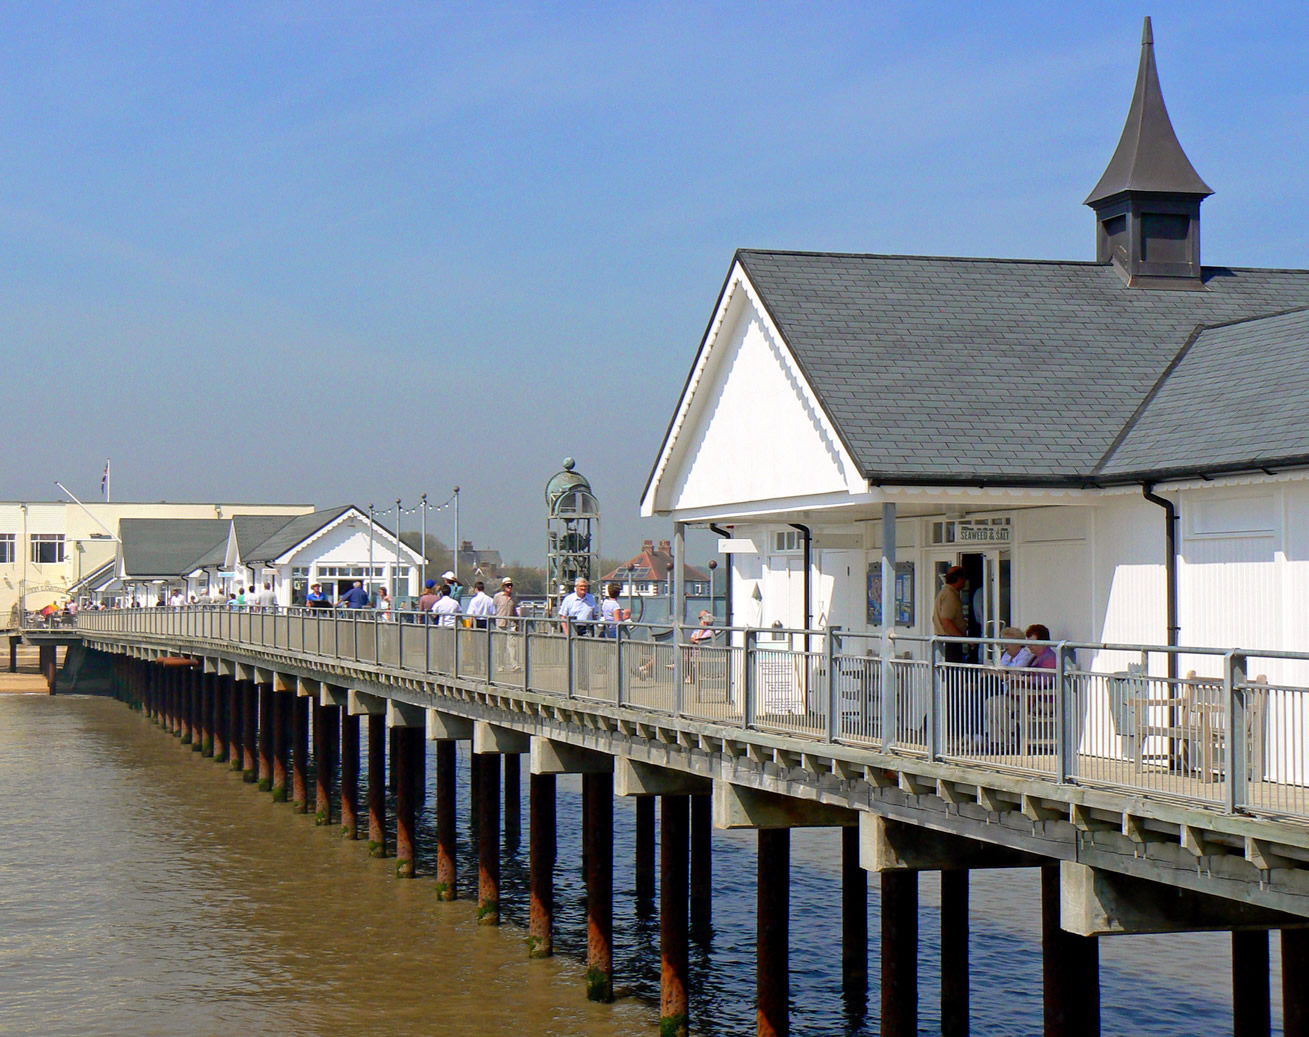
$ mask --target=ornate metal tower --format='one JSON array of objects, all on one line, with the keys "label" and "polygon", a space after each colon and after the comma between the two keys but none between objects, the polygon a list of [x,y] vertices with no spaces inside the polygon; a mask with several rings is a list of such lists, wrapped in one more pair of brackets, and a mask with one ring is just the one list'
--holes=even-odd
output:
[{"label": "ornate metal tower", "polygon": [[553,614],[578,577],[584,576],[592,583],[598,575],[599,551],[599,514],[598,503],[586,478],[574,471],[575,461],[569,456],[563,460],[563,469],[550,478],[546,486],[545,493],[547,508],[547,590],[549,612]]}]

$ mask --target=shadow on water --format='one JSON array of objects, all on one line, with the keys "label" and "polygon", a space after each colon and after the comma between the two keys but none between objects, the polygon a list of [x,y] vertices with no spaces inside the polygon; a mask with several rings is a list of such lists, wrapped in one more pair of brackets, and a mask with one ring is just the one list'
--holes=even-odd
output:
[{"label": "shadow on water", "polygon": [[[459,750],[457,856],[461,901],[441,905],[433,893],[435,796],[428,794],[418,812],[419,880],[391,880],[392,861],[370,861],[362,847],[270,803],[225,768],[194,755],[139,717],[107,699],[0,699],[0,784],[8,805],[0,815],[0,908],[9,925],[0,939],[0,1033],[183,1032],[306,1033],[386,1032],[646,1034],[656,1027],[659,990],[658,901],[638,902],[634,892],[634,809],[629,801],[615,800],[615,1006],[586,1003],[581,968],[586,939],[579,780],[558,780],[555,962],[527,961],[527,779],[523,774],[521,841],[502,856],[502,928],[492,931],[475,925],[476,846],[469,814],[467,744]],[[791,902],[792,1029],[795,1034],[861,1037],[878,1033],[879,907],[876,876],[869,881],[869,994],[846,1000],[841,991],[839,835],[831,830],[798,831],[793,836]],[[1225,933],[1172,937],[1119,937],[1101,941],[1103,1033],[1230,1033],[1229,947]],[[1041,1032],[1039,877],[1035,871],[974,873],[972,888],[972,1033],[1032,1034]],[[722,1037],[754,1031],[755,846],[751,833],[715,831],[713,923],[694,931],[689,961],[694,1032]],[[921,879],[919,980],[921,1033],[939,1032],[937,882],[927,873]],[[428,744],[427,780],[435,780],[434,750]],[[388,805],[390,846],[394,839],[394,798]]]}]

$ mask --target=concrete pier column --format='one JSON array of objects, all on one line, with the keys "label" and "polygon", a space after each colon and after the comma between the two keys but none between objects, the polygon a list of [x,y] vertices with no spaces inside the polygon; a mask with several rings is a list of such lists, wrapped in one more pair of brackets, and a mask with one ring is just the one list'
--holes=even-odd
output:
[{"label": "concrete pier column", "polygon": [[969,928],[969,870],[940,871],[941,1007],[941,1023],[942,1037],[967,1037],[970,1025]]},{"label": "concrete pier column", "polygon": [[485,925],[498,925],[500,921],[499,897],[501,837],[500,814],[500,760],[497,754],[473,753],[473,768],[479,772],[478,837],[479,871],[478,923]]},{"label": "concrete pier column", "polygon": [[918,878],[917,871],[883,872],[881,876],[882,1033],[883,1037],[914,1037],[917,1033]]},{"label": "concrete pier column", "polygon": [[56,692],[57,663],[56,646],[52,644],[42,644],[39,648],[39,665],[41,674],[46,680],[48,693],[53,696]]},{"label": "concrete pier column", "polygon": [[635,894],[638,912],[648,910],[653,901],[656,887],[655,858],[655,796],[637,796],[635,800]]},{"label": "concrete pier column", "polygon": [[308,813],[308,784],[307,780],[309,725],[309,699],[298,695],[289,696],[292,712],[292,786],[293,808],[296,813]]},{"label": "concrete pier column", "polygon": [[790,830],[786,828],[761,828],[758,832],[757,870],[757,1030],[759,1037],[786,1037],[789,1033],[789,870]]},{"label": "concrete pier column", "polygon": [[413,878],[415,873],[416,841],[415,827],[417,783],[414,772],[418,752],[421,747],[422,732],[415,728],[398,728],[391,728],[396,735],[391,769],[396,791],[396,820],[397,826],[395,871],[397,878]]},{"label": "concrete pier column", "polygon": [[219,684],[217,674],[205,673],[202,678],[212,703],[212,750],[211,755],[216,763],[227,763],[228,746],[229,720],[227,701]]},{"label": "concrete pier column", "polygon": [[359,808],[360,728],[359,715],[347,712],[341,714],[340,767],[341,824],[343,838],[353,840],[358,837]]},{"label": "concrete pier column", "polygon": [[520,845],[521,837],[521,753],[505,753],[503,759],[503,813],[503,834],[504,844],[507,849],[515,849]]},{"label": "concrete pier column", "polygon": [[205,674],[197,667],[193,671],[193,679],[199,684],[201,719],[200,725],[201,739],[200,751],[203,757],[214,757],[215,715],[215,691],[211,674]]},{"label": "concrete pier column", "polygon": [[227,675],[217,675],[218,692],[225,702],[228,719],[228,732],[227,745],[229,756],[229,765],[231,769],[239,772],[243,770],[243,757],[242,744],[243,730],[244,696],[231,677]]},{"label": "concrete pier column", "polygon": [[9,636],[9,673],[17,673],[17,664],[18,646],[21,642],[21,636]]},{"label": "concrete pier column", "polygon": [[285,802],[288,796],[287,751],[290,740],[289,701],[292,696],[284,692],[271,691],[273,698],[272,757],[272,797],[275,802]]},{"label": "concrete pier column", "polygon": [[1043,980],[1044,992],[1044,1030],[1046,1037],[1098,1037],[1100,1030],[1100,999],[1098,938],[1077,935],[1061,929],[1060,867],[1055,864],[1041,867]]},{"label": "concrete pier column", "polygon": [[1283,992],[1283,1026],[1285,1037],[1309,1037],[1309,990],[1304,981],[1309,974],[1309,930],[1299,929],[1282,929],[1281,934],[1282,984]]},{"label": "concrete pier column", "polygon": [[706,931],[712,916],[712,798],[710,794],[692,794],[690,802],[690,915],[692,928],[699,931]]},{"label": "concrete pier column", "polygon": [[260,725],[260,702],[257,686],[248,681],[236,681],[233,692],[243,698],[242,719],[243,723],[242,742],[242,764],[243,780],[247,783],[257,782],[259,770],[259,759],[258,736]]},{"label": "concrete pier column", "polygon": [[437,848],[436,877],[438,898],[444,901],[454,900],[457,894],[456,855],[457,825],[457,743],[449,738],[436,741],[436,820]]},{"label": "concrete pier column", "polygon": [[552,774],[533,774],[529,777],[529,858],[530,908],[528,945],[530,957],[547,957],[553,954],[553,875],[556,853],[556,776]]},{"label": "concrete pier column", "polygon": [[256,684],[259,704],[258,715],[259,762],[258,767],[258,787],[260,791],[271,791],[273,784],[276,754],[275,747],[275,730],[279,725],[277,718],[279,707],[272,686],[267,684]]},{"label": "concrete pier column", "polygon": [[329,825],[333,823],[332,808],[332,789],[336,775],[337,751],[340,741],[340,707],[332,704],[323,705],[320,701],[315,701],[316,775],[315,822],[319,825]]},{"label": "concrete pier column", "polygon": [[868,986],[868,962],[867,873],[861,865],[859,831],[857,827],[850,826],[840,829],[842,864],[842,987],[847,1002],[856,1001],[861,1009],[866,998]]},{"label": "concrete pier column", "polygon": [[583,835],[587,869],[588,964],[587,972],[587,995],[590,1000],[611,1001],[613,996],[613,945],[612,922],[613,890],[613,773],[591,773],[583,775],[583,788],[586,795],[586,811],[589,815]]},{"label": "concrete pier column", "polygon": [[[688,990],[688,857],[690,797],[683,795],[665,795],[660,797],[661,813],[660,838],[660,924],[661,964],[660,1037],[687,1037],[689,1025]],[[653,805],[653,797],[639,797],[637,806],[648,801]]]},{"label": "concrete pier column", "polygon": [[[1271,1029],[1269,967],[1269,939],[1267,930],[1235,931],[1231,932],[1233,1008],[1233,1037],[1268,1037]],[[1298,983],[1304,983],[1303,975],[1296,978]]]},{"label": "concrete pier column", "polygon": [[369,855],[373,857],[383,857],[387,856],[386,831],[386,808],[385,804],[387,775],[386,760],[388,736],[384,714],[370,713],[368,723],[368,765]]}]

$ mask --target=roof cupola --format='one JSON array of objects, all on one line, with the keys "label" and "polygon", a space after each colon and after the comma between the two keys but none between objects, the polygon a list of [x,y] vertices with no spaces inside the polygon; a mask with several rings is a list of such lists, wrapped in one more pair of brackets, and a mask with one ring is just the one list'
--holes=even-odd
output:
[{"label": "roof cupola", "polygon": [[1097,222],[1097,262],[1114,265],[1131,287],[1195,290],[1203,289],[1200,255],[1199,204],[1213,192],[1195,171],[1176,136],[1163,99],[1155,63],[1151,19],[1146,16],[1136,86],[1122,136],[1106,170],[1084,203],[1095,210]]}]

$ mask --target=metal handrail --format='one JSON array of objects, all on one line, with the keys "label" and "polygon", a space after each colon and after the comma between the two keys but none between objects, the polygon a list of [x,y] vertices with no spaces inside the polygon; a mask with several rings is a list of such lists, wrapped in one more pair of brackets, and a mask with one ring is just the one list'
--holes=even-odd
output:
[{"label": "metal handrail", "polygon": [[[1120,643],[1024,640],[1024,645],[1054,649],[1053,668],[1006,669],[986,662],[946,662],[944,646],[958,643],[976,648],[979,660],[1011,640],[897,634],[892,645],[917,649],[922,657],[880,659],[880,633],[716,626],[727,637],[707,643],[664,639],[670,624],[595,624],[591,636],[554,617],[494,617],[450,627],[437,616],[400,610],[384,617],[372,610],[197,606],[80,611],[73,625],[82,634],[146,635],[235,645],[291,654],[293,625],[299,632],[299,651],[317,658],[571,698],[611,701],[616,707],[712,720],[727,727],[771,730],[824,742],[1032,775],[1055,782],[1112,786],[1235,812],[1250,811],[1309,818],[1309,721],[1309,687],[1249,678],[1250,658],[1293,664],[1309,661],[1309,652],[1260,651]],[[1207,659],[1218,673],[1176,679],[1151,671],[1150,662],[1171,655]],[[1139,658],[1124,671],[1077,667],[1079,652],[1090,664],[1103,653]],[[403,629],[425,628],[421,659],[407,658]],[[795,648],[796,637],[818,639],[821,650]],[[486,627],[485,637],[471,635],[470,626]]]}]

